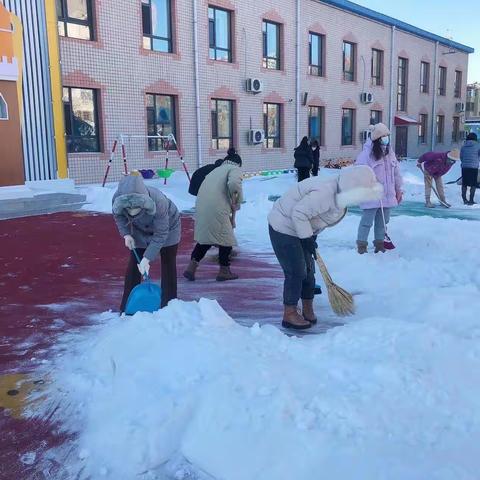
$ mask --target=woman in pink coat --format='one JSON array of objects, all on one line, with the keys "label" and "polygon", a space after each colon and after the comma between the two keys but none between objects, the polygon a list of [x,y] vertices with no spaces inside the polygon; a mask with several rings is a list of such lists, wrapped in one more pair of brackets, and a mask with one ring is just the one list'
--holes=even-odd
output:
[{"label": "woman in pink coat", "polygon": [[[371,139],[365,143],[363,150],[356,159],[356,165],[366,165],[373,169],[377,179],[383,186],[384,190],[383,198],[377,201],[373,201],[360,204],[363,212],[358,230],[357,243],[358,253],[363,254],[367,252],[368,238],[372,226],[374,223],[374,241],[375,253],[385,252],[384,240],[385,236],[385,225],[389,221],[391,208],[397,206],[402,200],[402,180],[398,161],[390,145],[390,131],[386,125],[379,123],[374,126],[371,132]],[[384,224],[382,213],[382,207],[385,220]]]}]

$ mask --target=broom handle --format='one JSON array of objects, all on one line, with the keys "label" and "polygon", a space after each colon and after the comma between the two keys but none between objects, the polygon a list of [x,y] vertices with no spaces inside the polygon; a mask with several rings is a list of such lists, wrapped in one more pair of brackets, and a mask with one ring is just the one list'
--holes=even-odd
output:
[{"label": "broom handle", "polygon": [[331,277],[323,260],[320,255],[320,254],[317,248],[316,253],[316,262],[320,271],[321,274],[324,280],[327,285],[330,284],[330,285],[334,283]]},{"label": "broom handle", "polygon": [[382,215],[383,224],[384,226],[385,234],[388,235],[387,226],[384,213],[383,201],[380,198],[380,203]]}]

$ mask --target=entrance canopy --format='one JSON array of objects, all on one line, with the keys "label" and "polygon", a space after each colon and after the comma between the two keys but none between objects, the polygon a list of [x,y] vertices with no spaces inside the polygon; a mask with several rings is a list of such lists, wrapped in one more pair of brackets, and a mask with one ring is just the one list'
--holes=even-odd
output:
[{"label": "entrance canopy", "polygon": [[397,114],[394,118],[394,125],[397,126],[402,126],[417,125],[420,123],[415,119],[406,115],[401,114]]}]

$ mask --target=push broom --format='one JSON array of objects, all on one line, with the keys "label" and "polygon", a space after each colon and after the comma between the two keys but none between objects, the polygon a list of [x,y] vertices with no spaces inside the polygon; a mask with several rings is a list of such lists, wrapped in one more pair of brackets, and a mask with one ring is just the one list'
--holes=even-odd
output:
[{"label": "push broom", "polygon": [[316,262],[325,283],[327,290],[329,301],[332,308],[335,313],[340,316],[346,316],[353,315],[355,312],[354,300],[352,295],[341,287],[334,283],[323,260],[320,255],[318,250],[316,250]]}]

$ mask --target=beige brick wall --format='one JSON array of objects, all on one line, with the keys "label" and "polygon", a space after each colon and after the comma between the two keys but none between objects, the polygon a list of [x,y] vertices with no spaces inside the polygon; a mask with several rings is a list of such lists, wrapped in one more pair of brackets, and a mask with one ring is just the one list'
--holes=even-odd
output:
[{"label": "beige brick wall", "polygon": [[[198,0],[199,75],[201,115],[201,146],[203,163],[209,163],[226,154],[211,149],[210,97],[233,98],[236,102],[236,146],[244,161],[244,171],[292,167],[292,150],[296,143],[295,119],[296,9],[294,0]],[[177,133],[187,166],[192,172],[198,165],[196,135],[193,41],[193,13],[191,0],[175,0],[175,30],[176,54],[167,54],[142,50],[141,0],[123,0],[121,10],[116,0],[95,0],[95,11],[97,40],[93,42],[62,38],[60,42],[64,85],[99,89],[100,94],[100,123],[103,152],[99,154],[69,154],[69,175],[80,183],[101,182],[113,139],[119,134],[146,135],[145,92],[177,95],[178,128]],[[388,124],[390,101],[390,68],[391,28],[312,0],[301,0],[300,97],[308,91],[307,106],[300,105],[300,136],[307,134],[308,102],[325,106],[325,145],[322,150],[322,158],[354,158],[361,148],[360,132],[368,126],[371,108],[382,109],[384,122]],[[396,93],[397,61],[399,54],[409,57],[408,115],[416,119],[423,108],[428,111],[430,136],[432,116],[435,43],[403,32],[396,32],[396,45],[394,55],[394,87]],[[208,4],[232,9],[234,21],[234,56],[232,65],[208,60]],[[437,97],[437,110],[445,113],[445,144],[436,146],[438,150],[450,148],[453,115],[456,101],[453,91],[455,69],[462,70],[464,83],[461,101],[465,101],[468,57],[462,53],[443,55],[448,48],[440,46],[438,60],[448,66],[447,97]],[[271,150],[247,144],[247,133],[250,127],[263,128],[263,103],[266,99],[282,102],[283,136],[282,148]],[[262,69],[262,18],[268,18],[283,23],[282,71]],[[326,78],[308,76],[308,34],[310,30],[323,32],[326,36]],[[146,140],[133,139],[127,145],[129,168],[158,168],[164,165],[165,153],[147,152]],[[355,82],[345,82],[342,78],[342,43],[344,39],[357,42],[357,78]],[[356,107],[355,146],[341,147],[341,120],[342,104]],[[384,87],[370,87],[371,48],[384,48]],[[420,61],[425,57],[431,61],[430,94],[420,94]],[[410,126],[408,155],[415,156],[430,148],[430,144],[419,146],[417,126]],[[252,77],[261,78],[265,86],[263,93],[256,95],[245,92],[245,79]],[[376,105],[361,105],[360,94],[363,90],[373,91]],[[121,173],[121,159],[117,154],[110,179],[118,179]],[[170,153],[170,166],[181,168],[178,153]]]}]

